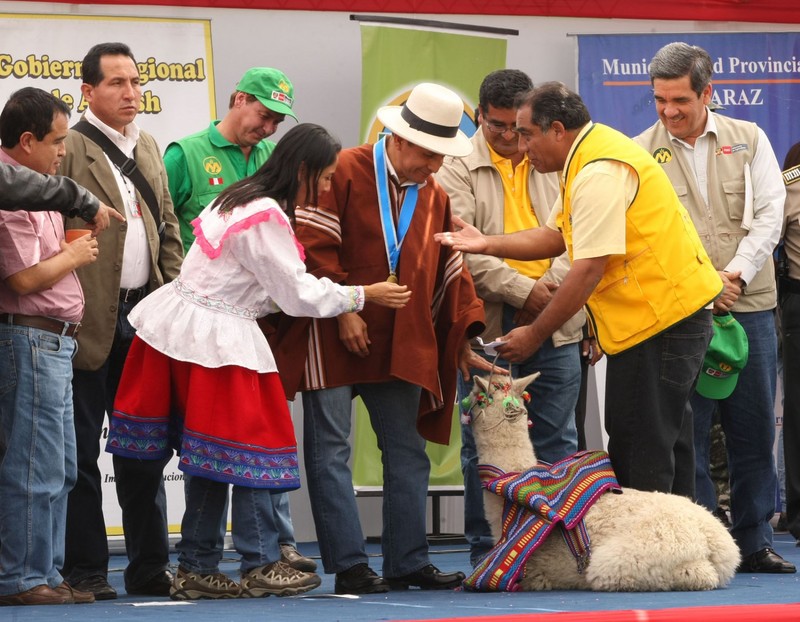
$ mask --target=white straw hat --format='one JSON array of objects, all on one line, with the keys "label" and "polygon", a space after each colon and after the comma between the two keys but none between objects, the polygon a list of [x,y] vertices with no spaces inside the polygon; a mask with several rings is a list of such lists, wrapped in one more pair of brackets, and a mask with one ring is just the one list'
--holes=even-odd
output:
[{"label": "white straw hat", "polygon": [[459,128],[464,112],[464,105],[460,97],[452,91],[440,85],[431,83],[422,83],[413,88],[404,106],[385,106],[380,108],[377,113],[378,120],[392,132],[414,144],[439,154],[460,157],[468,155],[472,152],[472,144],[467,136]]}]

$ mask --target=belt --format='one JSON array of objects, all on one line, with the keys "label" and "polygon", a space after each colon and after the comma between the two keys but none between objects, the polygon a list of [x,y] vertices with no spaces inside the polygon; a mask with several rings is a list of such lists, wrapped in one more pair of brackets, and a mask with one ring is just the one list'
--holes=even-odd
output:
[{"label": "belt", "polygon": [[76,337],[80,327],[80,322],[66,322],[50,318],[39,316],[32,316],[20,314],[9,314],[5,313],[0,315],[0,323],[29,327],[52,332],[63,336]]},{"label": "belt", "polygon": [[132,289],[120,289],[119,297],[120,301],[127,303],[130,302],[134,303],[139,301],[144,298],[147,292],[146,286],[141,286],[143,287]]}]

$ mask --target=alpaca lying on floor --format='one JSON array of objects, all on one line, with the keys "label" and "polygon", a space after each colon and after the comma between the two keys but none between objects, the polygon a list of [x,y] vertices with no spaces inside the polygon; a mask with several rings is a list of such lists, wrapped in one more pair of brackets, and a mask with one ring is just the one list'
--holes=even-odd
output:
[{"label": "alpaca lying on floor", "polygon": [[[524,574],[514,588],[529,591],[574,589],[602,591],[646,591],[707,590],[725,586],[735,574],[740,558],[738,547],[722,523],[704,508],[681,496],[625,489],[623,494],[606,493],[601,495],[584,516],[584,525],[590,541],[590,556],[584,569],[580,573],[575,555],[571,552],[558,526],[529,557],[524,567]],[[515,380],[493,377],[491,391],[487,380],[475,376],[475,386],[468,404],[471,408],[470,416],[480,463],[493,465],[506,472],[523,472],[536,465],[537,461],[529,435],[527,413],[520,397],[526,388],[539,374]],[[484,490],[486,516],[496,541],[500,539],[503,514],[503,498]]]}]

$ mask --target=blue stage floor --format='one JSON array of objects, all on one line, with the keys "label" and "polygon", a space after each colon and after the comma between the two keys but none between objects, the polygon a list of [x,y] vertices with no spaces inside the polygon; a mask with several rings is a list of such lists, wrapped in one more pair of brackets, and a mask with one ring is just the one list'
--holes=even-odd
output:
[{"label": "blue stage floor", "polygon": [[[430,620],[489,616],[500,617],[562,612],[586,612],[585,621],[592,622],[592,611],[629,610],[652,610],[710,606],[800,603],[800,575],[737,575],[728,588],[709,592],[629,593],[557,592],[484,594],[455,591],[444,592],[411,590],[363,597],[338,597],[333,594],[333,575],[322,575],[322,586],[300,597],[175,603],[169,600],[127,596],[124,592],[122,572],[127,559],[116,554],[111,561],[110,583],[119,591],[120,599],[92,604],[45,607],[0,607],[0,622],[45,621],[117,622],[138,621],[243,622],[326,621]],[[468,570],[468,554],[463,546],[432,546],[432,561],[443,570]],[[789,535],[775,535],[775,548],[782,556],[800,566],[800,550]],[[222,569],[234,577],[238,574],[238,565],[232,552],[226,559]],[[380,573],[381,562],[379,547],[370,543],[371,566]],[[305,555],[318,556],[316,543],[305,543],[298,546]],[[730,620],[738,622],[743,618],[734,615]]]}]

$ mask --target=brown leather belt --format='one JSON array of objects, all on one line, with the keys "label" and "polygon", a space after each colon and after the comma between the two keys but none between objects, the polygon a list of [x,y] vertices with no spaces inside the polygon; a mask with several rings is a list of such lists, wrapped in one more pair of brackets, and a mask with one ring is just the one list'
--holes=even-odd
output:
[{"label": "brown leather belt", "polygon": [[0,323],[29,327],[44,330],[68,337],[76,337],[80,327],[80,322],[71,323],[40,316],[32,316],[20,314],[10,314],[4,313],[0,315]]}]

